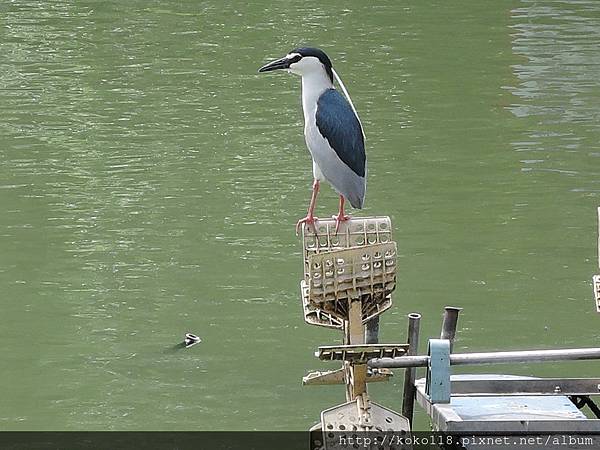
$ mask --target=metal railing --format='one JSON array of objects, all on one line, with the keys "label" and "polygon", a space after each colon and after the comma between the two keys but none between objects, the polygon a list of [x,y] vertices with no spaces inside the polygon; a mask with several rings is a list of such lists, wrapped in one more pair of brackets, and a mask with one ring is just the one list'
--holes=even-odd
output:
[{"label": "metal railing", "polygon": [[[450,365],[491,364],[527,362],[528,363],[539,362],[573,360],[589,360],[600,359],[600,348],[575,348],[573,349],[531,350],[519,351],[510,351],[467,353],[460,354],[454,353],[450,355]],[[398,358],[384,358],[372,359],[367,362],[369,366],[375,368],[405,368],[426,367],[429,365],[430,357],[426,355],[419,355],[417,356],[405,356]]]}]

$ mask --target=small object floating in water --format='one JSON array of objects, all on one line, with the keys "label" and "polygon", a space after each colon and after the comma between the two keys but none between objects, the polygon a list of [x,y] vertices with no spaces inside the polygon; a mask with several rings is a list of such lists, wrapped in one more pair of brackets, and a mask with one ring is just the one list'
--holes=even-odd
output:
[{"label": "small object floating in water", "polygon": [[188,332],[188,333],[185,334],[184,342],[183,343],[186,349],[196,344],[201,342],[201,338],[194,334]]}]

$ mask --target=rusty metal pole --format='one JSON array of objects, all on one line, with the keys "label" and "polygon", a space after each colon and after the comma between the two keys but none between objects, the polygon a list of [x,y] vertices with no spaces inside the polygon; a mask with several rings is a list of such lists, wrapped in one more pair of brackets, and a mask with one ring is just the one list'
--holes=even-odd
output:
[{"label": "rusty metal pole", "polygon": [[[405,371],[404,386],[402,408],[402,415],[407,418],[412,426],[413,419],[414,405],[416,389],[415,385],[416,371],[416,367],[406,368]],[[413,356],[417,354],[419,338],[421,313],[408,313],[408,340],[409,348],[407,354],[409,356]]]},{"label": "rusty metal pole", "polygon": [[444,311],[442,324],[442,328],[440,338],[443,339],[448,339],[450,342],[450,352],[452,349],[456,333],[458,318],[459,314],[462,309],[457,307],[446,306]]},{"label": "rusty metal pole", "polygon": [[379,323],[380,325],[379,315],[371,319],[366,323],[365,332],[365,344],[379,344]]}]

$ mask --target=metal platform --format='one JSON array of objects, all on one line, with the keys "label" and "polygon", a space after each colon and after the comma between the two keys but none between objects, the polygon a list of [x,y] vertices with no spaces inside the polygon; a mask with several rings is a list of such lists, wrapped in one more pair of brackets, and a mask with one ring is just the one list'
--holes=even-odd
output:
[{"label": "metal platform", "polygon": [[[562,444],[555,446],[545,444],[542,448],[600,448],[600,420],[587,418],[565,395],[517,395],[518,391],[528,390],[534,380],[544,380],[537,378],[494,374],[492,375],[453,375],[450,382],[458,384],[471,382],[485,392],[480,395],[475,392],[467,394],[452,395],[451,403],[432,403],[426,393],[426,380],[423,378],[416,381],[417,401],[430,417],[435,431],[445,432],[466,436],[506,436],[511,439],[515,436],[531,436],[540,435],[549,436],[556,433],[563,435],[584,433],[586,438],[592,436],[595,440],[593,445],[566,447]],[[512,394],[501,393],[490,395],[493,386],[498,384],[513,385]],[[496,447],[492,445],[477,445],[475,438],[472,445],[464,447],[469,450],[483,448],[490,450],[508,448],[504,443]],[[519,381],[524,381],[523,388],[519,388]],[[530,446],[524,444],[522,448],[538,448]],[[523,442],[518,439],[510,442]],[[521,448],[516,445],[509,448]]]}]

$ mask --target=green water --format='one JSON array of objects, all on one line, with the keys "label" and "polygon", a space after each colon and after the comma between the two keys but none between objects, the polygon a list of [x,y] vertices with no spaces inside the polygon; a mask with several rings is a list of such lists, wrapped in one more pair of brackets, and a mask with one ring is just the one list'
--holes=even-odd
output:
[{"label": "green water", "polygon": [[[463,306],[456,351],[591,346],[598,346],[599,324],[591,296],[590,277],[596,271],[596,209],[600,201],[600,3],[595,0],[537,1],[277,2],[160,1],[112,2],[86,1],[5,1],[0,4],[0,326],[0,430],[268,430],[305,429],[315,423],[321,410],[345,401],[342,387],[302,387],[299,380],[308,370],[335,368],[312,357],[316,346],[339,342],[338,333],[303,324],[299,300],[300,246],[294,234],[294,222],[304,214],[310,194],[311,165],[303,140],[299,79],[285,74],[256,74],[257,67],[301,44],[320,46],[329,53],[350,92],[365,126],[370,173],[365,210],[356,215],[391,215],[400,252],[400,270],[394,308],[382,317],[382,341],[403,341],[408,311],[422,312],[423,341],[438,334],[443,305]],[[598,376],[598,362],[560,364],[471,367],[467,370],[555,376]],[[369,388],[375,401],[400,410],[401,375],[391,383]],[[337,206],[334,191],[324,187],[316,215],[332,214]],[[187,350],[174,349],[187,330],[202,336],[203,343]],[[428,427],[421,412],[416,423]]]}]

